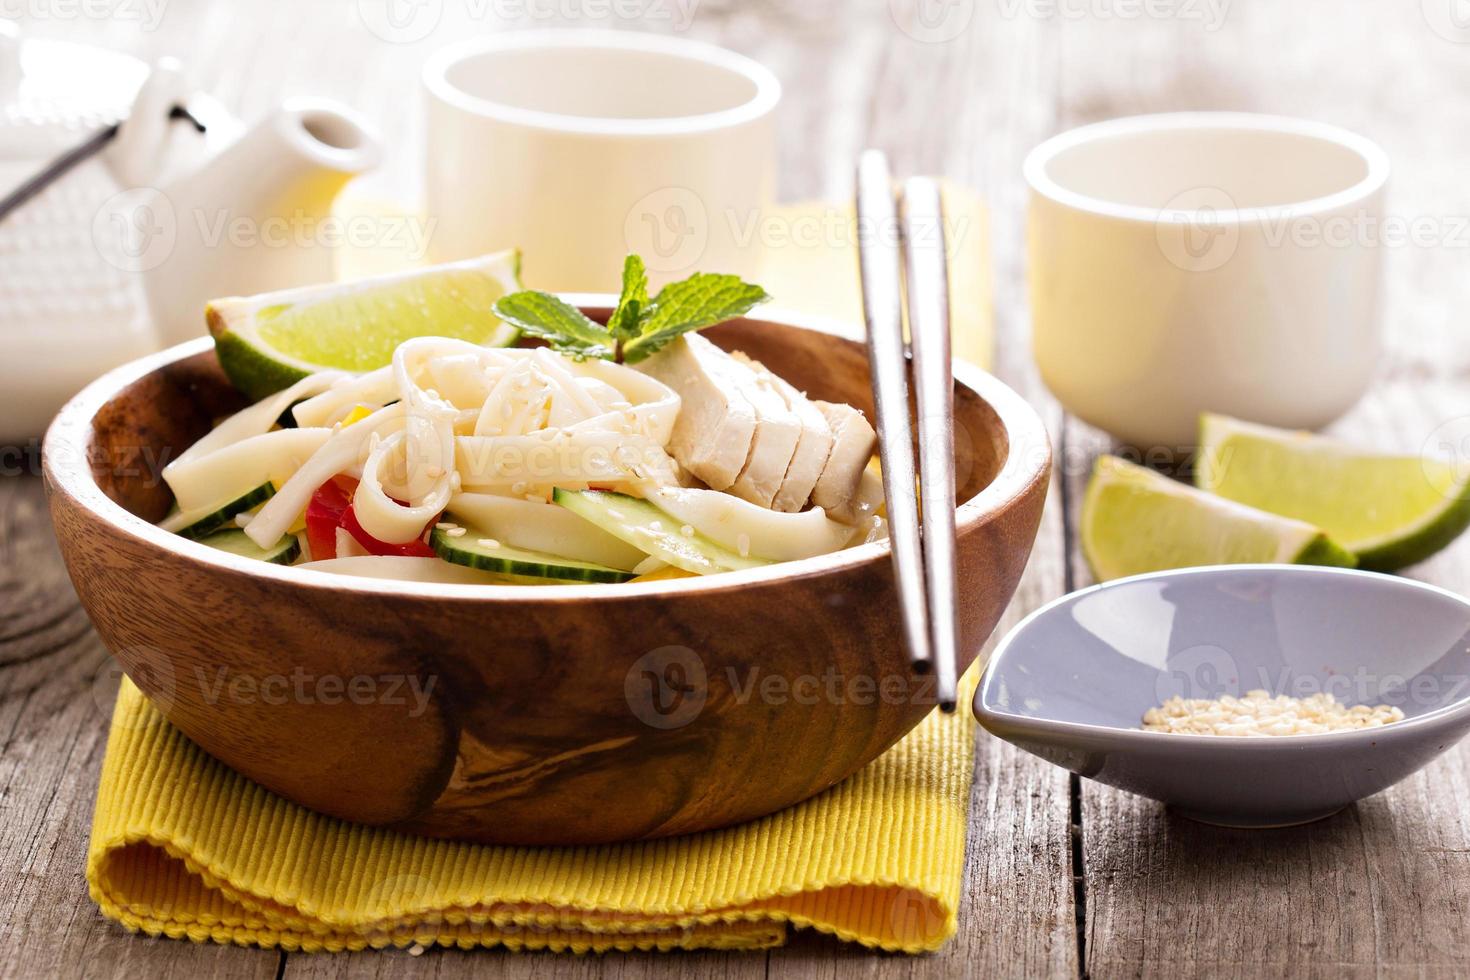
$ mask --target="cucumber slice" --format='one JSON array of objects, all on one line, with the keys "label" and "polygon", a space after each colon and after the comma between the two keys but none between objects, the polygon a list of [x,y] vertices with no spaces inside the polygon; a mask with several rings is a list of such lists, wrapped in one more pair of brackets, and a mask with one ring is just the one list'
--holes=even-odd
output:
[{"label": "cucumber slice", "polygon": [[645,500],[610,491],[573,491],[556,488],[553,495],[554,501],[608,532],[661,560],[689,572],[708,574],[758,567],[772,563],[764,559],[739,555],[697,532],[685,533],[683,524]]},{"label": "cucumber slice", "polygon": [[189,539],[200,540],[223,527],[237,516],[263,503],[275,494],[275,485],[267,482],[224,504],[188,512],[176,512],[164,520],[159,526]]},{"label": "cucumber slice", "polygon": [[226,529],[200,539],[201,544],[232,554],[288,566],[300,555],[300,545],[295,535],[285,535],[271,548],[261,548],[240,529]]},{"label": "cucumber slice", "polygon": [[[601,565],[513,547],[494,540],[488,533],[460,525],[465,533],[451,535],[448,529],[434,528],[429,543],[439,557],[451,563],[502,574],[553,580],[599,583],[618,583],[634,578],[634,573]],[[446,514],[444,523],[455,523],[454,517]]]}]

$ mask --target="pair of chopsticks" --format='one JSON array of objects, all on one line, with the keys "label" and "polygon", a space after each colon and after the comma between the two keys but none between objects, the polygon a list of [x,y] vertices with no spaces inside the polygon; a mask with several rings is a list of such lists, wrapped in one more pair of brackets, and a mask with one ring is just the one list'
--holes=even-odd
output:
[{"label": "pair of chopsticks", "polygon": [[[934,179],[910,178],[903,184],[901,217],[886,157],[879,150],[864,151],[858,163],[856,200],[863,302],[891,548],[903,630],[915,674],[935,673],[937,700],[946,713],[955,710],[957,657],[953,387],[946,245],[940,189]],[[911,348],[918,415],[918,471],[916,479],[907,369]],[[906,349],[904,334],[904,296],[911,340]]]}]

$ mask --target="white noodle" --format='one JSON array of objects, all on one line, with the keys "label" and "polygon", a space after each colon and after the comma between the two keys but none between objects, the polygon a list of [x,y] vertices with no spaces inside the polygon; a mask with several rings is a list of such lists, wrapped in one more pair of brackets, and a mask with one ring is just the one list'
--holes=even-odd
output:
[{"label": "white noodle", "polygon": [[[610,486],[636,492],[677,481],[677,468],[665,451],[681,401],[673,390],[627,367],[597,360],[576,362],[546,349],[494,349],[442,338],[416,338],[400,344],[389,367],[360,376],[314,376],[299,384],[296,397],[313,394],[293,410],[298,422],[322,425],[340,424],[357,405],[375,409],[367,417],[339,429],[303,463],[247,525],[247,534],[261,546],[270,546],[298,519],[318,487],[338,474],[361,475],[352,508],[364,531],[382,541],[399,544],[416,540],[463,487],[508,495],[549,497],[552,487]],[[257,412],[263,417],[275,403]]]}]

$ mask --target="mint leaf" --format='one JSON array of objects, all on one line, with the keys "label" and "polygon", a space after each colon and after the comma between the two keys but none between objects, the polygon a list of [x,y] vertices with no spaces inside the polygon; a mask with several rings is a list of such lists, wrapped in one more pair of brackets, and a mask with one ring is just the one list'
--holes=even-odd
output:
[{"label": "mint leaf", "polygon": [[589,357],[608,359],[614,356],[614,343],[609,333],[574,307],[549,293],[528,290],[507,295],[496,302],[493,309],[496,316],[530,335],[546,340],[553,349],[584,358]]},{"label": "mint leaf", "polygon": [[630,341],[639,335],[641,322],[647,314],[649,303],[647,274],[641,257],[635,254],[626,256],[622,279],[622,287],[617,306],[608,322],[609,333],[618,341]]},{"label": "mint leaf", "polygon": [[635,363],[649,357],[683,333],[701,329],[742,315],[758,304],[771,298],[762,288],[742,281],[737,275],[697,273],[688,279],[666,285],[652,301],[650,313],[643,319],[639,336],[623,345],[623,361]]}]

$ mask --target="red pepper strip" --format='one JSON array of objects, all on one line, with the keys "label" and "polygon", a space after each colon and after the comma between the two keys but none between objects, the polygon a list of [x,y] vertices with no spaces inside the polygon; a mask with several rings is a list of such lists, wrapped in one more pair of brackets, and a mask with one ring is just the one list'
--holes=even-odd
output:
[{"label": "red pepper strip", "polygon": [[306,512],[306,530],[313,560],[336,558],[336,532],[338,528],[344,529],[370,554],[384,556],[435,557],[434,551],[420,539],[400,544],[387,543],[376,538],[362,528],[351,506],[358,482],[350,477],[338,476],[326,482],[315,492]]},{"label": "red pepper strip", "polygon": [[436,557],[432,548],[420,539],[416,539],[400,544],[388,543],[374,537],[363,529],[358,520],[353,509],[349,507],[342,517],[341,526],[365,549],[374,555],[387,556]]},{"label": "red pepper strip", "polygon": [[305,518],[306,532],[312,560],[322,560],[336,557],[336,531],[342,524],[344,514],[350,511],[351,500],[357,484],[352,478],[339,476],[329,480],[316,490],[306,510]]}]

